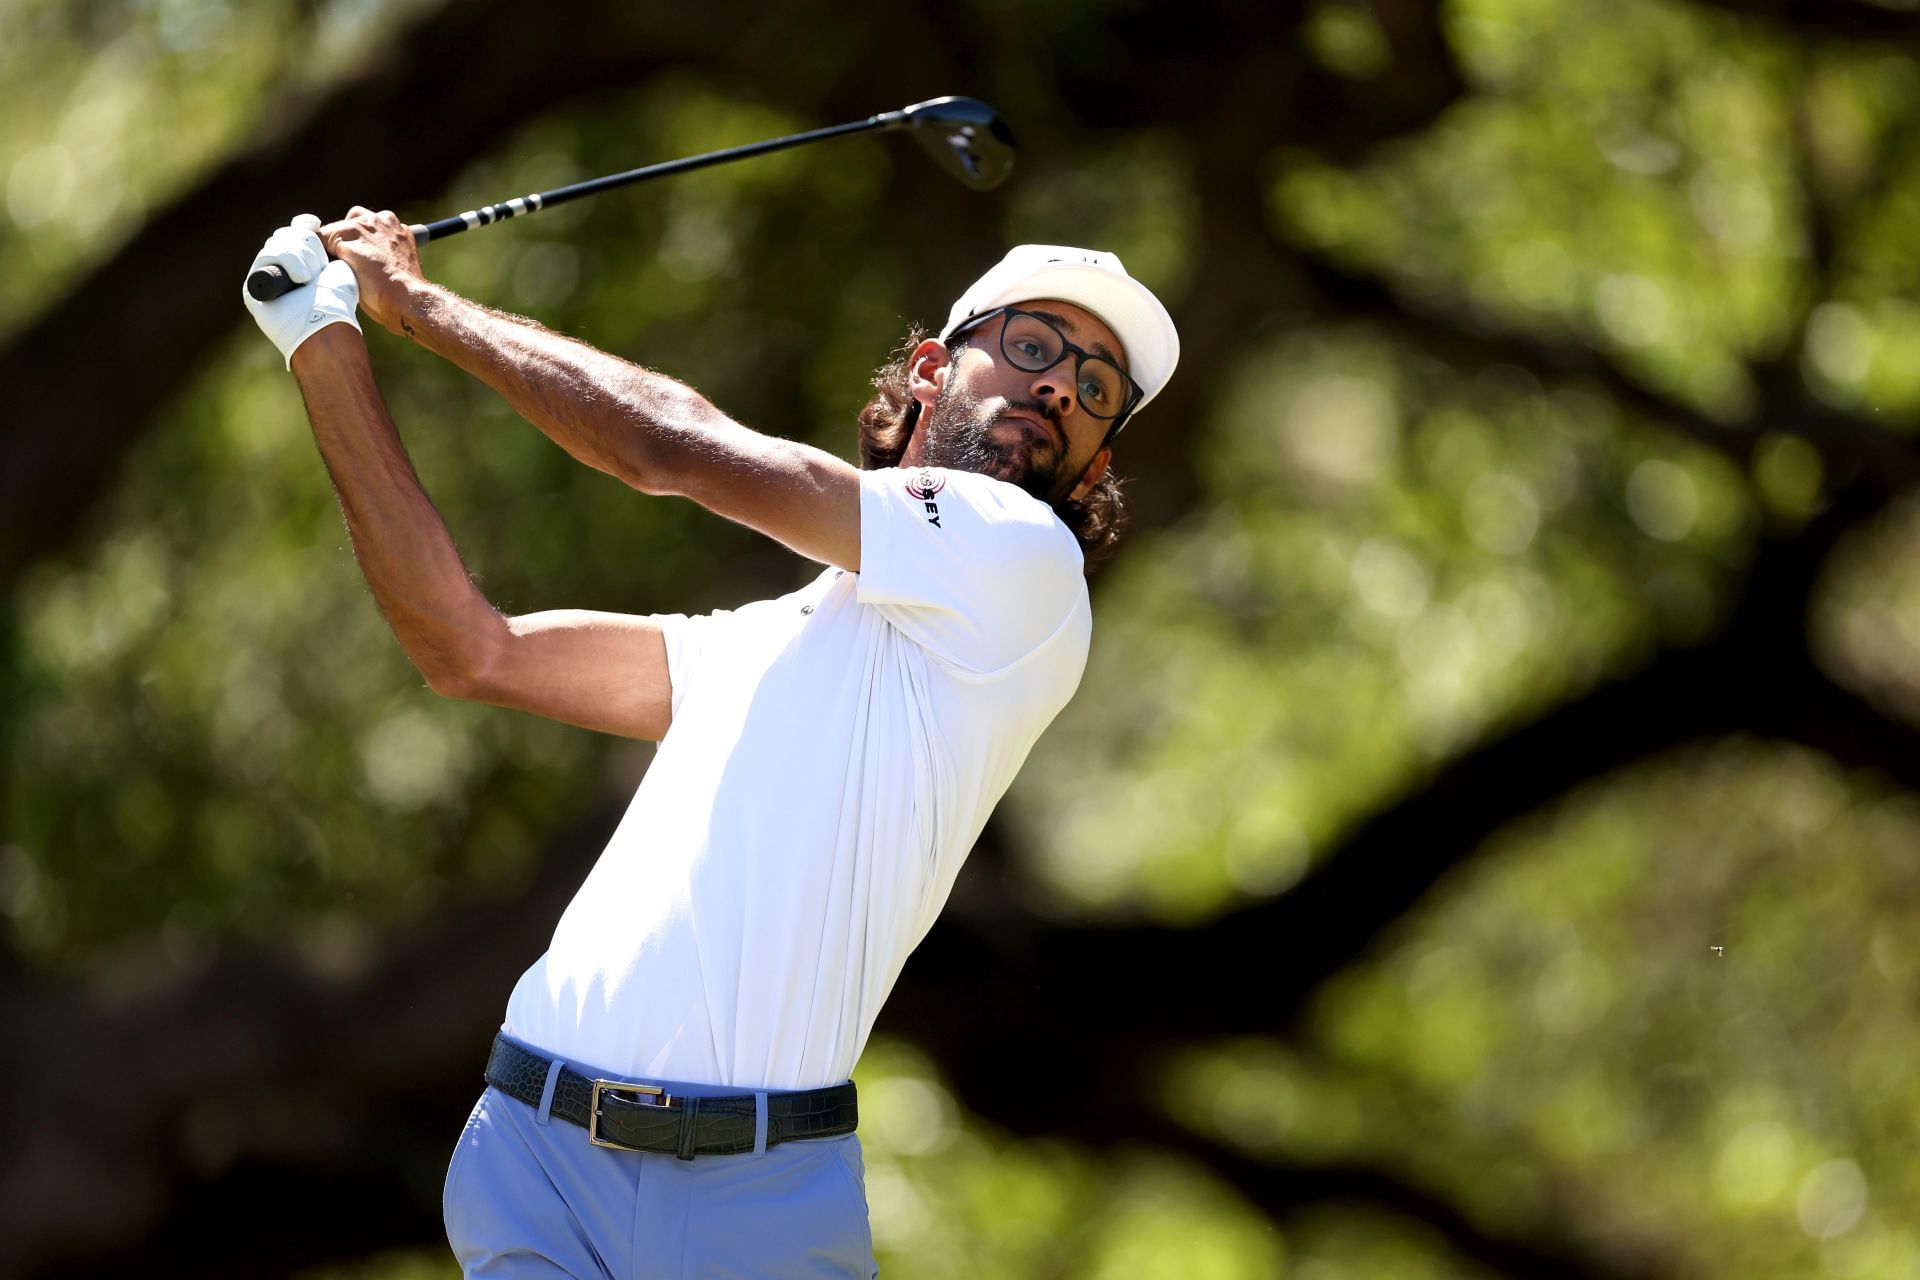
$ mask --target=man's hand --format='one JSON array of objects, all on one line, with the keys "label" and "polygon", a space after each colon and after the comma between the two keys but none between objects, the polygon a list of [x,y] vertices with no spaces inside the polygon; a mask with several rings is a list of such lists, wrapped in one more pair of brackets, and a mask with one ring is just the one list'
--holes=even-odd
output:
[{"label": "man's hand", "polygon": [[390,210],[377,213],[356,204],[344,220],[318,229],[326,251],[350,267],[358,282],[362,305],[369,316],[393,333],[403,332],[404,308],[407,292],[423,280],[412,230]]},{"label": "man's hand", "polygon": [[267,265],[277,265],[297,287],[281,297],[264,302],[255,299],[242,283],[242,300],[258,325],[284,356],[290,369],[294,350],[320,329],[336,324],[350,324],[357,332],[360,328],[356,315],[359,293],[353,272],[343,263],[329,262],[317,231],[320,225],[318,217],[304,213],[269,237],[249,267],[248,273]]}]

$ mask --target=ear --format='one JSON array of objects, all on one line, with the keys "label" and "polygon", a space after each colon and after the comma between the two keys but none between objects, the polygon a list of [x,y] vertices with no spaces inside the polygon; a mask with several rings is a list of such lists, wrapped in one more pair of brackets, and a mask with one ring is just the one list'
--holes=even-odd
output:
[{"label": "ear", "polygon": [[945,383],[951,369],[951,357],[944,343],[934,338],[927,338],[916,347],[909,357],[909,393],[920,405],[923,414],[930,409]]},{"label": "ear", "polygon": [[1081,479],[1069,495],[1073,501],[1081,501],[1106,475],[1111,459],[1111,449],[1103,446],[1092,458]]}]

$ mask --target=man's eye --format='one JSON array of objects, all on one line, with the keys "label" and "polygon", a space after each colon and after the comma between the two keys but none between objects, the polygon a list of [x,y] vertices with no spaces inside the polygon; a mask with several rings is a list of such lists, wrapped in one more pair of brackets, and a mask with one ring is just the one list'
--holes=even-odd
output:
[{"label": "man's eye", "polygon": [[1023,356],[1030,359],[1038,359],[1042,353],[1041,344],[1036,340],[1030,340],[1016,339],[1014,343],[1016,350]]},{"label": "man's eye", "polygon": [[1098,379],[1086,379],[1080,383],[1080,394],[1083,401],[1097,408],[1104,407],[1109,401],[1108,391]]}]

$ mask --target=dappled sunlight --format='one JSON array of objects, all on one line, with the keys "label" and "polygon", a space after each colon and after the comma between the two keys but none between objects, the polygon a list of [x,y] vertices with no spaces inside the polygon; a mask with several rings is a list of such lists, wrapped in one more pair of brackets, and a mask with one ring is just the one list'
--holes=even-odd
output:
[{"label": "dappled sunlight", "polygon": [[[1060,1275],[1095,1280],[1126,1277],[1223,1280],[1296,1274],[1330,1280],[1473,1275],[1417,1224],[1381,1214],[1360,1232],[1308,1210],[1270,1224],[1229,1188],[1191,1164],[1130,1147],[1102,1152],[1048,1140],[1014,1140],[960,1114],[937,1073],[925,1059],[900,1042],[882,1040],[869,1047],[856,1076],[861,1088],[868,1196],[883,1275],[911,1277]],[[1277,1097],[1275,1076],[1241,1077],[1242,1087],[1199,1062],[1167,1092],[1176,1107],[1217,1106],[1236,1124],[1255,1124]],[[1360,1128],[1367,1120],[1358,1110],[1327,1106],[1318,1095],[1299,1101],[1313,1112],[1313,1129]]]},{"label": "dappled sunlight", "polygon": [[[1250,1040],[1197,1047],[1167,1063],[1162,1083],[1177,1119],[1282,1168],[1366,1169],[1468,1208],[1482,1232],[1521,1239],[1547,1223],[1590,1238],[1599,1251],[1629,1257],[1650,1240],[1701,1259],[1705,1274],[1893,1276],[1920,1264],[1920,1236],[1897,1210],[1920,1193],[1903,1147],[1911,1085],[1900,1068],[1919,1047],[1908,1011],[1920,977],[1911,952],[1920,810],[1803,752],[1729,743],[1603,781],[1496,837],[1488,854],[1395,931],[1377,965],[1338,980],[1323,994],[1300,1045]],[[1867,940],[1848,931],[1866,901],[1884,905]]]},{"label": "dappled sunlight", "polygon": [[0,113],[0,213],[0,259],[0,333],[11,332],[62,286],[205,169],[223,158],[259,125],[263,109],[294,85],[317,88],[349,72],[403,24],[437,0],[335,0],[317,5],[286,0],[166,0],[160,3],[74,6],[53,0],[25,0],[0,8],[0,84],[7,85],[7,109]]},{"label": "dappled sunlight", "polygon": [[[1434,132],[1355,172],[1289,151],[1278,166],[1271,213],[1284,235],[1347,260],[1382,268],[1414,297],[1439,307],[1464,303],[1494,319],[1610,348],[1633,374],[1723,418],[1742,418],[1754,403],[1740,361],[1777,359],[1806,320],[1806,365],[1816,390],[1834,403],[1916,419],[1920,406],[1920,327],[1911,297],[1916,270],[1909,246],[1912,208],[1920,198],[1920,168],[1908,157],[1892,172],[1870,171],[1871,157],[1920,87],[1910,61],[1814,50],[1802,62],[1781,56],[1773,41],[1702,9],[1652,0],[1584,7],[1516,0],[1467,0],[1449,7],[1468,67],[1502,91],[1459,107]],[[1800,316],[1797,300],[1822,264],[1809,260],[1809,204],[1800,189],[1804,165],[1817,202],[1862,194],[1877,183],[1898,195],[1870,210],[1832,265],[1842,297]]]},{"label": "dappled sunlight", "polygon": [[[1920,925],[1913,889],[1920,874],[1920,808],[1805,752],[1733,743],[1651,763],[1592,786],[1498,836],[1485,856],[1397,929],[1375,969],[1336,980],[1314,1013],[1315,1057],[1285,1073],[1286,1099],[1314,1089],[1355,1091],[1370,1114],[1376,1091],[1423,1137],[1404,1144],[1371,1124],[1348,1150],[1389,1164],[1516,1227],[1541,1211],[1480,1194],[1480,1158],[1520,1159],[1542,1194],[1556,1184],[1601,1223],[1628,1217],[1725,1271],[1786,1278],[1820,1267],[1824,1244],[1864,1223],[1868,1207],[1910,1204],[1920,1193],[1897,1117],[1912,1091],[1896,1066],[1920,1050],[1910,1011],[1916,976],[1903,943]],[[1920,1262],[1920,1234],[1878,1231],[1890,1275]],[[1288,1102],[1304,1137],[1276,1131],[1277,1150],[1311,1144],[1323,1107]],[[1864,938],[1852,926],[1870,903],[1877,919]]]},{"label": "dappled sunlight", "polygon": [[[1102,589],[1103,615],[1083,691],[1043,741],[1010,800],[1035,833],[1035,873],[1072,903],[1187,920],[1220,911],[1245,896],[1284,891],[1356,817],[1510,718],[1631,669],[1660,637],[1684,640],[1712,626],[1759,519],[1739,476],[1716,457],[1631,428],[1605,431],[1606,408],[1577,396],[1554,396],[1522,375],[1460,378],[1358,332],[1278,344],[1247,365],[1208,431],[1209,501],[1179,526],[1134,549]],[[1263,857],[1248,850],[1248,827],[1275,831],[1276,849]]]},{"label": "dappled sunlight", "polygon": [[1839,549],[1825,577],[1810,637],[1822,662],[1836,679],[1896,708],[1909,722],[1920,723],[1920,505],[1908,500],[1896,504],[1880,520],[1856,533]]},{"label": "dappled sunlight", "polygon": [[[1476,1280],[1501,1274],[1910,1280],[1920,1276],[1920,1021],[1920,500],[1920,5],[1452,0],[1436,5],[959,4],[915,40],[816,3],[724,17],[582,2],[521,29],[469,0],[23,0],[0,8],[0,330],[29,402],[10,416],[15,509],[59,532],[19,553],[0,620],[0,971],[29,1086],[16,1172],[77,1179],[84,1231],[49,1222],[43,1257],[85,1271],[82,1245],[213,1273],[271,1241],[301,1280],[452,1280],[432,1204],[498,1001],[476,971],[524,967],[655,748],[434,695],[394,642],[358,571],[294,384],[233,299],[250,243],[214,273],[206,242],[122,251],[233,165],[250,193],[219,207],[271,227],[270,193],[299,186],[418,219],[893,106],[902,83],[992,96],[1021,138],[1019,169],[997,193],[928,195],[909,149],[875,134],[706,170],[428,247],[425,269],[448,287],[689,383],[743,424],[851,458],[873,370],[1007,242],[1081,243],[1115,252],[1170,305],[1185,342],[1179,376],[1115,447],[1141,529],[1090,581],[1095,622],[1083,684],[1029,758],[921,954],[866,988],[895,993],[858,1068],[868,1213],[883,1276],[1025,1280]],[[821,568],[683,500],[647,497],[565,455],[476,380],[400,339],[369,333],[377,376],[414,465],[482,593],[502,611],[709,612],[789,590]],[[363,1258],[333,1258],[262,1202],[284,1185],[284,1203],[364,1218]],[[111,315],[78,286],[105,262],[146,289]],[[115,1104],[142,1107],[130,1129],[74,1140]],[[65,1082],[97,1067],[115,1078],[74,1106]],[[171,255],[233,304],[221,321]],[[545,62],[558,50],[587,65],[570,85]],[[308,115],[350,139],[309,148]],[[283,1109],[257,1145],[241,1120]]]}]

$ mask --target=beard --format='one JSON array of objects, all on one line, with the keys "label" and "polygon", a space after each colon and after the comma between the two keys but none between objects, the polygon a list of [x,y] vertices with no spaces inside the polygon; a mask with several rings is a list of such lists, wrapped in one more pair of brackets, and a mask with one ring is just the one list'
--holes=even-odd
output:
[{"label": "beard", "polygon": [[[1064,457],[1049,438],[1039,438],[1007,414],[1017,409],[1040,415],[1064,439],[1064,433],[1056,416],[1043,405],[1027,402],[1009,402],[994,410],[954,382],[947,383],[925,418],[926,443],[924,461],[931,466],[984,474],[1014,485],[1036,498],[1053,506],[1072,488]],[[1000,425],[1011,420],[1016,425],[1011,432]]]}]

